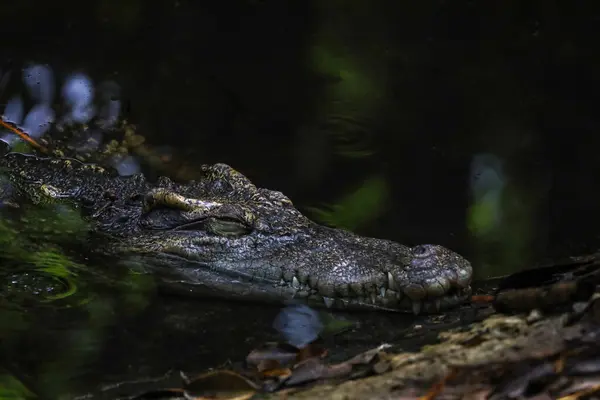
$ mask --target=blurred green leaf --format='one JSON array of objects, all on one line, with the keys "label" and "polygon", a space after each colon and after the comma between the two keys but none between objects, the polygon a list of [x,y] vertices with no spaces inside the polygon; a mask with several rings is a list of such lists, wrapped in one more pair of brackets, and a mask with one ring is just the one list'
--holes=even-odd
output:
[{"label": "blurred green leaf", "polygon": [[494,193],[482,197],[471,205],[468,210],[467,226],[472,235],[475,252],[475,257],[482,258],[478,262],[478,274],[483,277],[489,277],[502,275],[528,264],[531,260],[535,225],[533,218],[535,210],[538,205],[536,197],[531,195],[530,188],[510,185],[500,193]]},{"label": "blurred green leaf", "polygon": [[[45,302],[67,298],[77,292],[77,271],[83,271],[85,267],[77,263],[65,254],[61,248],[52,244],[67,241],[73,242],[77,238],[84,237],[82,233],[87,230],[87,226],[83,221],[76,210],[62,205],[49,205],[32,207],[24,204],[19,207],[18,214],[0,220],[0,257],[3,261],[0,272],[4,274],[19,274],[31,271],[41,274],[42,278],[39,282],[51,282],[55,280],[60,281],[59,287],[63,287],[65,291],[51,293],[46,291],[40,291],[46,295],[40,301]],[[13,301],[20,298],[12,296]],[[32,286],[31,290],[36,291]]]},{"label": "blurred green leaf", "polygon": [[347,229],[352,231],[372,221],[381,215],[385,208],[389,198],[389,188],[386,180],[379,176],[374,176],[365,181],[365,183],[355,191],[342,198],[335,204],[331,206],[317,207],[310,207],[308,210],[316,220],[331,226]]},{"label": "blurred green leaf", "polygon": [[6,371],[0,369],[0,400],[15,400],[32,399],[37,397],[32,393],[17,379]]},{"label": "blurred green leaf", "polygon": [[499,202],[496,197],[488,196],[471,205],[468,212],[468,227],[470,232],[477,236],[485,234],[492,231],[498,225],[497,216],[500,207]]},{"label": "blurred green leaf", "polygon": [[11,148],[11,152],[22,153],[31,153],[33,149],[31,145],[26,142],[22,140],[18,140],[13,144]]},{"label": "blurred green leaf", "polygon": [[319,315],[321,321],[323,325],[323,329],[320,335],[323,337],[337,335],[357,327],[358,323],[355,321],[348,320],[339,316],[337,316],[327,312],[320,312]]}]

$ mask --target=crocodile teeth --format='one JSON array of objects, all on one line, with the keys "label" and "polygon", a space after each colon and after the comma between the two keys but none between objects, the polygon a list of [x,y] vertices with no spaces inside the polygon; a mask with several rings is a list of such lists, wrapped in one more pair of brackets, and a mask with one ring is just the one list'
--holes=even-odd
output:
[{"label": "crocodile teeth", "polygon": [[333,298],[327,297],[323,297],[323,300],[327,308],[331,308],[333,306],[334,300]]},{"label": "crocodile teeth", "polygon": [[388,288],[393,290],[397,290],[396,285],[395,279],[394,278],[390,272],[387,273],[388,284]]},{"label": "crocodile teeth", "polygon": [[386,293],[386,289],[385,287],[381,287],[380,290],[380,295],[381,297],[385,297]]},{"label": "crocodile teeth", "polygon": [[415,315],[416,315],[420,314],[422,306],[422,302],[420,301],[413,301],[412,304],[412,310]]},{"label": "crocodile teeth", "polygon": [[283,279],[281,279],[279,283],[281,286],[282,286],[286,285],[286,281]]},{"label": "crocodile teeth", "polygon": [[292,280],[292,287],[296,289],[300,289],[301,287],[300,283],[296,277],[294,276]]},{"label": "crocodile teeth", "polygon": [[370,295],[371,303],[374,304],[376,303],[376,297],[377,299],[376,293],[375,295],[374,293]]}]

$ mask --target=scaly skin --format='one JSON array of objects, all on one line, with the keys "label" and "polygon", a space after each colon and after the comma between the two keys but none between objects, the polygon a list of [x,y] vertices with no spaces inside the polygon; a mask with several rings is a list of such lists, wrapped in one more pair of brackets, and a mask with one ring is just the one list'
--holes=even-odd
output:
[{"label": "scaly skin", "polygon": [[10,152],[0,159],[0,167],[9,178],[16,193],[35,203],[66,202],[80,208],[85,219],[91,223],[91,235],[101,235],[107,245],[91,250],[114,256],[156,277],[168,287],[193,295],[209,295],[250,301],[285,302],[295,299],[304,300],[313,305],[339,308],[434,312],[455,306],[469,296],[472,268],[469,262],[449,249],[435,245],[407,246],[390,241],[359,236],[347,231],[320,226],[302,215],[282,193],[255,187],[246,177],[224,164],[202,166],[200,180],[178,185],[165,177],[149,183],[142,175],[121,177],[98,166],[69,159],[46,158]]}]

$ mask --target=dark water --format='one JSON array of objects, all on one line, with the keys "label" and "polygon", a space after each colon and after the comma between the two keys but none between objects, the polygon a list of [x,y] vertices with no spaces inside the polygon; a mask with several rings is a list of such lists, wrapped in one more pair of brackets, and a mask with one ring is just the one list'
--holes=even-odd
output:
[{"label": "dark water", "polygon": [[[241,368],[247,354],[268,342],[281,341],[282,337],[273,327],[273,321],[283,308],[263,304],[235,303],[212,299],[193,299],[158,294],[150,290],[143,291],[143,306],[128,301],[116,289],[102,293],[80,307],[56,309],[31,305],[24,319],[31,324],[24,330],[16,330],[8,335],[3,347],[3,366],[31,390],[44,398],[92,394],[94,398],[111,398],[116,395],[129,395],[155,387],[179,384],[177,377],[180,370],[191,376],[211,368]],[[393,344],[396,351],[416,351],[421,344],[435,342],[437,332],[444,327],[455,326],[472,318],[473,310],[467,308],[444,317],[423,315],[416,317],[410,314],[318,311],[325,322],[333,318],[345,327],[342,332],[325,332],[320,342],[330,352],[327,360],[332,363],[339,362],[384,343]],[[142,381],[161,380],[159,385],[134,383]],[[168,380],[159,379],[169,372],[175,378]],[[92,290],[98,293],[99,284]]]},{"label": "dark water", "polygon": [[[239,1],[213,2],[129,0],[121,3],[33,0],[1,3],[0,104],[4,108],[15,95],[24,94],[25,112],[35,104],[21,80],[21,68],[33,64],[48,64],[52,69],[57,104],[62,102],[59,89],[72,73],[86,73],[96,85],[110,79],[120,87],[120,116],[136,124],[151,146],[174,155],[188,164],[226,162],[247,175],[258,185],[282,191],[314,219],[309,207],[340,204],[361,187],[370,187],[360,206],[348,207],[336,217],[359,233],[410,243],[439,243],[471,258],[480,279],[529,267],[546,258],[587,252],[598,248],[599,193],[597,189],[598,147],[597,78],[599,67],[597,12],[592,1],[558,6],[551,2],[526,5],[513,0],[497,5],[467,1],[402,4],[398,2]],[[279,309],[262,306],[156,297],[151,289],[144,289],[138,301],[124,298],[123,291],[90,285],[95,300],[71,309],[25,307],[28,323],[19,331],[16,314],[6,313],[6,323],[20,333],[3,339],[10,345],[10,369],[43,393],[52,385],[67,387],[85,376],[96,382],[143,374],[160,359],[167,368],[201,369],[244,356],[253,346],[274,334],[270,326]],[[375,338],[362,331],[332,344],[354,350],[395,339],[403,324],[396,315],[359,316],[355,319],[374,325]],[[40,383],[36,377],[50,371],[73,376],[73,382]],[[374,211],[359,215],[356,209]]]},{"label": "dark water", "polygon": [[[426,3],[415,8],[381,0],[371,5],[310,2],[242,1],[204,3],[181,1],[159,1],[149,4],[136,0],[113,6],[100,2],[59,1],[60,14],[46,3],[33,0],[16,5],[4,3],[2,70],[16,72],[3,94],[4,99],[23,90],[18,73],[25,63],[47,63],[54,68],[57,86],[74,70],[88,73],[98,83],[109,78],[120,84],[124,113],[154,145],[177,148],[194,160],[229,163],[252,178],[258,185],[281,190],[302,207],[333,203],[374,175],[385,177],[391,193],[379,216],[358,227],[359,232],[411,243],[432,242],[446,245],[489,264],[496,260],[483,252],[467,225],[472,163],[476,155],[491,154],[501,159],[506,195],[523,208],[506,211],[503,219],[510,229],[529,232],[520,239],[525,249],[503,242],[522,257],[534,258],[596,244],[597,193],[595,182],[598,116],[595,107],[597,65],[597,32],[592,2],[560,8],[543,4],[527,7],[513,1],[497,8],[472,2]],[[347,148],[368,151],[369,156],[349,158]]]}]

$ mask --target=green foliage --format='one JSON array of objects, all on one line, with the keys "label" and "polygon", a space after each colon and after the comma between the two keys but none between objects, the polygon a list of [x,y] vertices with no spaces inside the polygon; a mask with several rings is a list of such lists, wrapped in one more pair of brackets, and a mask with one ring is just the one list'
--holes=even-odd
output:
[{"label": "green foliage", "polygon": [[343,51],[335,45],[331,46],[319,44],[312,47],[312,54],[313,68],[325,75],[337,78],[334,90],[337,98],[350,99],[357,101],[370,102],[376,95],[371,77],[363,72],[357,63],[353,61],[352,57],[348,54],[343,54]]},{"label": "green foliage", "polygon": [[18,380],[13,376],[6,371],[0,369],[0,400],[15,400],[32,399],[36,397]]},{"label": "green foliage", "polygon": [[61,248],[54,244],[68,241],[78,237],[86,231],[87,227],[75,210],[68,208],[57,210],[57,206],[39,207],[30,207],[23,205],[19,211],[21,215],[21,219],[0,219],[0,239],[2,266],[0,270],[1,274],[37,273],[44,277],[41,281],[50,286],[57,287],[50,282],[58,283],[66,289],[60,293],[54,293],[43,291],[45,297],[40,301],[50,301],[67,298],[77,292],[77,271],[84,270],[84,266],[80,265],[65,254]]},{"label": "green foliage", "polygon": [[387,181],[382,176],[375,176],[366,180],[364,184],[355,191],[345,196],[332,206],[319,208],[313,207],[308,209],[316,220],[331,226],[347,229],[352,231],[357,229],[374,220],[382,214],[389,199],[389,189]]},{"label": "green foliage", "polygon": [[370,156],[374,153],[370,148],[371,130],[366,122],[370,120],[380,95],[370,75],[364,73],[348,54],[340,55],[336,53],[341,50],[333,45],[318,44],[312,47],[311,59],[313,63],[312,67],[318,75],[323,75],[329,77],[331,82],[325,92],[325,99],[319,108],[320,127],[333,139],[335,151],[338,155],[349,158],[362,158]]},{"label": "green foliage", "polygon": [[532,218],[538,205],[534,197],[524,188],[508,185],[506,189],[496,195],[483,196],[472,203],[468,211],[467,225],[472,235],[475,252],[475,257],[479,257],[478,263],[479,267],[477,273],[482,277],[490,277],[502,275],[520,268],[531,260],[535,225]]},{"label": "green foliage", "polygon": [[22,153],[30,154],[33,150],[32,146],[26,142],[22,140],[18,140],[13,144],[11,148],[11,152]]},{"label": "green foliage", "polygon": [[498,197],[494,196],[486,196],[471,205],[469,210],[468,225],[469,231],[476,236],[480,236],[485,235],[496,227],[497,221],[496,215],[500,212],[500,206]]},{"label": "green foliage", "polygon": [[[18,341],[22,332],[32,329],[37,323],[36,310],[52,309],[63,313],[77,307],[77,329],[65,329],[57,354],[40,360],[35,379],[37,388],[43,388],[43,393],[64,393],[70,390],[74,373],[81,373],[102,350],[107,327],[113,324],[116,310],[122,314],[135,313],[145,308],[149,301],[148,292],[153,289],[153,277],[122,270],[114,277],[107,267],[99,270],[93,265],[82,265],[72,259],[64,249],[86,237],[88,226],[82,219],[77,210],[64,204],[31,205],[21,204],[19,208],[11,211],[10,218],[0,218],[0,274],[15,277],[17,282],[15,294],[8,288],[0,289],[0,338],[6,347],[14,340]],[[0,370],[0,399],[19,399],[34,398],[21,383],[9,374],[3,374]],[[44,333],[30,332],[26,334],[43,339]],[[111,296],[101,296],[106,287],[111,290]],[[32,307],[31,300],[42,308]],[[30,280],[32,273],[36,278]]]},{"label": "green foliage", "polygon": [[[390,79],[400,72],[389,70],[389,60],[394,50],[382,21],[386,18],[379,8],[363,2],[332,1],[334,2],[315,2],[315,24],[308,50],[308,67],[319,79],[322,83],[318,97],[314,119],[318,130],[328,135],[332,140],[336,154],[348,158],[364,158],[373,155],[374,133],[387,117],[386,108],[389,107]],[[368,28],[361,32],[359,40],[356,31],[357,25]],[[392,112],[400,114],[400,109]]]},{"label": "green foliage", "polygon": [[323,325],[323,329],[320,335],[323,337],[328,337],[337,335],[345,332],[352,329],[356,328],[358,324],[356,321],[346,319],[328,312],[320,312],[319,315],[321,321]]}]

